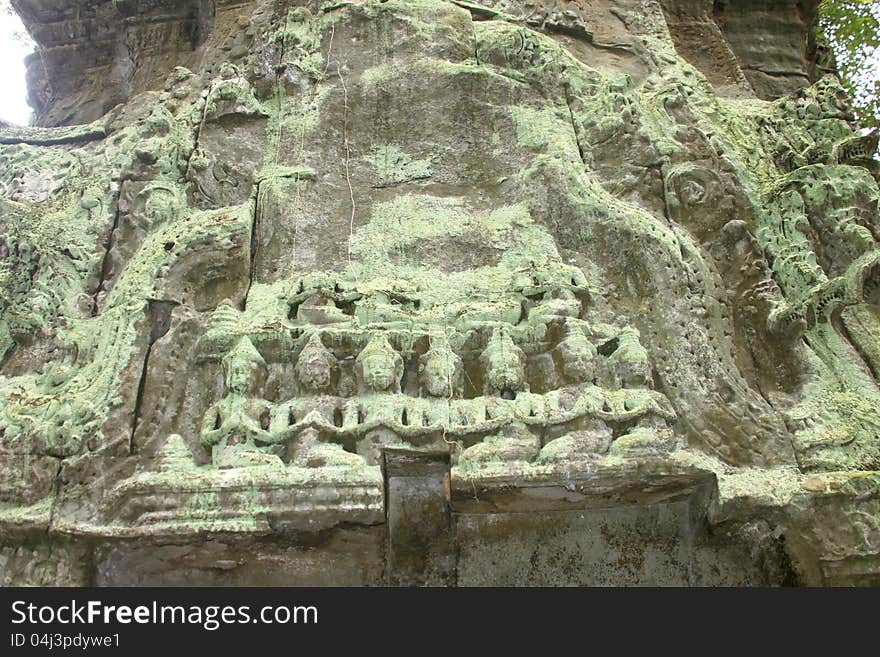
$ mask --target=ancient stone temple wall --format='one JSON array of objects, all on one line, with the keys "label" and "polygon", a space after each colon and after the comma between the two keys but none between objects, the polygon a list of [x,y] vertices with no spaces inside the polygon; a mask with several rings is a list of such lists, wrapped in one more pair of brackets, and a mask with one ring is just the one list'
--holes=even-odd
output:
[{"label": "ancient stone temple wall", "polygon": [[27,63],[35,127],[0,126],[0,583],[45,585],[362,584],[880,584],[880,225],[876,134],[860,130],[815,31],[815,1],[595,0],[560,2],[409,0],[320,2],[295,0],[12,0],[40,47]]}]

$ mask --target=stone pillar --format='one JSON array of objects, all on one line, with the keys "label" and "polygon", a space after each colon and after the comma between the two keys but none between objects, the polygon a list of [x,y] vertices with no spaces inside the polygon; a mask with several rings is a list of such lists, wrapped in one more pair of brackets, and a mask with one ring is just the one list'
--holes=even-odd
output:
[{"label": "stone pillar", "polygon": [[402,586],[433,586],[454,584],[456,557],[451,534],[451,517],[449,481],[450,465],[448,452],[429,452],[387,447],[384,451],[384,471],[386,491],[386,510],[388,534],[386,576],[387,584]]}]

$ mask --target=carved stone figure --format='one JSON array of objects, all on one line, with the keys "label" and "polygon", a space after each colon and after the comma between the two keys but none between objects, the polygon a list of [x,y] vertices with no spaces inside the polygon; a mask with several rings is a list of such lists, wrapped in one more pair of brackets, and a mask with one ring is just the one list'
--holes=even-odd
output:
[{"label": "carved stone figure", "polygon": [[224,380],[226,392],[224,397],[208,409],[202,422],[201,442],[206,447],[210,447],[214,464],[220,467],[233,467],[242,463],[262,463],[266,462],[257,448],[257,441],[267,442],[269,425],[269,403],[254,396],[265,377],[266,363],[247,337],[241,339],[223,359]]},{"label": "carved stone figure", "polygon": [[295,368],[296,377],[306,393],[315,394],[325,394],[332,390],[334,379],[337,375],[338,366],[335,358],[324,346],[318,333],[314,333],[298,356]]},{"label": "carved stone figure", "polygon": [[575,326],[567,325],[564,339],[557,345],[556,349],[562,364],[562,373],[570,383],[586,383],[593,382],[597,379],[598,355],[596,348],[586,337],[581,329]]},{"label": "carved stone figure", "polygon": [[639,333],[634,330],[623,330],[617,338],[618,343],[616,349],[609,357],[609,365],[616,383],[623,388],[637,387],[652,387],[652,374],[647,352],[639,341]]},{"label": "carved stone figure", "polygon": [[403,372],[403,360],[398,352],[394,350],[383,333],[378,333],[372,337],[366,346],[357,357],[356,366],[360,390],[367,393],[400,392],[400,385]]},{"label": "carved stone figure", "polygon": [[485,373],[484,394],[495,394],[507,398],[513,398],[516,392],[527,388],[524,366],[525,357],[521,349],[514,343],[506,329],[494,329],[484,351],[479,358]]},{"label": "carved stone figure", "polygon": [[442,398],[460,397],[463,389],[463,376],[461,360],[450,347],[448,339],[442,336],[432,336],[430,340],[430,349],[420,358],[419,369],[419,378],[422,391],[428,396]]}]

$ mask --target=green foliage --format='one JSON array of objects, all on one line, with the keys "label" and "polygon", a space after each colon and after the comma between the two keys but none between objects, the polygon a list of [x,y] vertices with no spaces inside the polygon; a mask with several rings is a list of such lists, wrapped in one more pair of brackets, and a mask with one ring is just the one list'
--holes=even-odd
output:
[{"label": "green foliage", "polygon": [[840,78],[849,91],[859,120],[866,126],[880,127],[880,3],[876,0],[821,0],[819,7],[819,24],[834,53]]}]

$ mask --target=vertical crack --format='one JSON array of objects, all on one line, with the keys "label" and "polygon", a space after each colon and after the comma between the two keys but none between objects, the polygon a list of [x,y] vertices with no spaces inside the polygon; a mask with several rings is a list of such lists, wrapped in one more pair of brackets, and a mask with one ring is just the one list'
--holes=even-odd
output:
[{"label": "vertical crack", "polygon": [[582,164],[586,167],[587,161],[584,149],[581,143],[576,124],[571,104],[569,85],[563,81],[562,87],[564,91],[566,104],[568,110],[570,121],[573,131],[574,137]]},{"label": "vertical crack", "polygon": [[356,207],[352,183],[350,173],[350,163],[351,151],[349,138],[348,111],[348,103],[347,88],[343,77],[341,73],[341,69],[337,61],[337,74],[340,80],[343,91],[343,137],[345,153],[345,170],[346,180],[348,187],[351,206],[350,224],[350,228],[347,251],[348,263],[350,269],[351,267],[351,249],[356,211]]},{"label": "vertical crack", "polygon": [[242,312],[246,309],[250,291],[254,282],[255,276],[257,258],[259,254],[259,234],[261,213],[262,185],[262,179],[256,183],[256,190],[254,204],[254,209],[251,223],[250,244],[250,249],[249,278],[247,288],[242,300]]},{"label": "vertical crack", "polygon": [[275,81],[276,115],[277,128],[276,141],[274,151],[274,165],[278,165],[280,151],[283,131],[282,112],[283,114],[282,100],[283,88],[281,80],[281,74],[286,70],[286,44],[287,38],[286,35],[280,41],[281,48],[278,62],[275,72]]},{"label": "vertical crack", "polygon": [[113,244],[114,237],[119,225],[120,214],[119,205],[122,191],[122,187],[125,181],[122,181],[115,196],[115,210],[113,223],[108,235],[97,286],[93,298],[91,316],[94,317],[99,313],[99,308],[98,299],[104,287],[105,282],[109,276],[110,260],[110,254]]},{"label": "vertical crack", "polygon": [[46,531],[47,534],[52,531],[55,517],[58,497],[60,496],[62,481],[61,475],[63,467],[64,461],[63,459],[59,459],[56,472],[53,478],[53,491],[54,497],[50,509],[49,522],[48,520]]},{"label": "vertical crack", "polygon": [[478,52],[478,42],[476,33],[475,22],[471,14],[471,28],[473,44],[473,49],[475,61],[478,66],[481,65]]},{"label": "vertical crack", "polygon": [[148,308],[150,319],[150,330],[147,347],[144,356],[135,402],[135,406],[132,418],[131,430],[129,442],[129,454],[136,454],[135,434],[140,422],[141,412],[146,386],[149,362],[153,345],[158,340],[167,334],[170,327],[171,315],[174,307],[179,304],[169,301],[150,300]]},{"label": "vertical crack", "polygon": [[127,98],[131,96],[132,88],[132,84],[137,67],[137,63],[134,50],[132,46],[129,25],[127,19],[123,19],[124,23],[123,44],[126,51],[125,55],[128,61],[129,68],[125,73],[125,78],[124,82],[127,87],[126,94]]},{"label": "vertical crack", "polygon": [[192,159],[200,153],[201,149],[200,143],[201,137],[207,118],[208,101],[214,85],[209,85],[207,92],[204,98],[204,105],[201,110],[201,116],[199,122],[194,128],[193,143],[193,147],[186,164],[186,179],[194,182],[199,192],[213,204],[213,199],[204,191],[201,185],[198,181],[198,176],[192,171]]},{"label": "vertical crack", "polygon": [[135,454],[136,450],[134,437],[139,424],[143,397],[145,391],[149,359],[151,354],[152,344],[148,344],[143,362],[137,391],[129,441],[129,454]]}]

